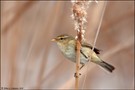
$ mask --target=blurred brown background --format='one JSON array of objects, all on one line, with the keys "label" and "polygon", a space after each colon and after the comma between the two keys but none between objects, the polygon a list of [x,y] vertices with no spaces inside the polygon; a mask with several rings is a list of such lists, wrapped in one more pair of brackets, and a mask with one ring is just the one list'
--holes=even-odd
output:
[{"label": "blurred brown background", "polygon": [[[31,1],[33,2],[25,1],[2,1],[1,4],[1,87],[21,87],[29,89],[41,88],[44,89],[69,89],[74,88],[74,83],[75,64],[67,60],[61,53],[55,43],[51,42],[51,39],[61,34],[70,34],[76,37],[76,32],[74,29],[74,24],[71,18],[71,9],[72,5],[70,1]],[[100,31],[96,45],[101,51],[100,57],[107,62],[110,63],[116,67],[116,70],[111,74],[106,72],[94,64],[89,62],[88,71],[87,71],[85,66],[81,72],[82,74],[80,78],[80,87],[81,89],[86,73],[87,75],[84,88],[97,89],[134,89],[134,1],[108,1],[105,11]],[[97,5],[95,2],[90,3],[88,11],[88,17],[87,30],[85,36],[86,40],[93,45],[93,43],[95,36],[99,23],[104,4],[104,1],[99,1]]]}]

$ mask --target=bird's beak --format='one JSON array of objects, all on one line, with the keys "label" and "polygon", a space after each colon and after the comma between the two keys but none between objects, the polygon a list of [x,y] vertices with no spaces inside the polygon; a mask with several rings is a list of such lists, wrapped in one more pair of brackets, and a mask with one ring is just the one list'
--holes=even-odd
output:
[{"label": "bird's beak", "polygon": [[54,39],[50,40],[52,41],[56,41],[55,37]]}]

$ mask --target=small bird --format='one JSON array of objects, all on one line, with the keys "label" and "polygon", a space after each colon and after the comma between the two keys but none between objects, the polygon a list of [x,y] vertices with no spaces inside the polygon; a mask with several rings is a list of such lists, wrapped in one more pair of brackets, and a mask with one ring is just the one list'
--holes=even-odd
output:
[{"label": "small bird", "polygon": [[[115,69],[115,67],[107,63],[100,58],[97,54],[100,54],[100,50],[96,48],[94,48],[93,52],[92,49],[93,47],[89,44],[86,42],[82,41],[81,46],[82,46],[80,52],[81,56],[80,54],[80,64],[82,65],[80,69],[85,66],[86,63],[90,61],[89,60],[94,63],[99,65],[108,71],[111,72]],[[76,62],[76,49],[77,51],[76,46],[76,39],[72,36],[65,34],[61,35],[60,35],[53,39],[52,40],[53,42],[54,40],[57,44],[60,50],[66,58],[67,58],[71,61]],[[91,54],[91,58],[90,56]]]}]

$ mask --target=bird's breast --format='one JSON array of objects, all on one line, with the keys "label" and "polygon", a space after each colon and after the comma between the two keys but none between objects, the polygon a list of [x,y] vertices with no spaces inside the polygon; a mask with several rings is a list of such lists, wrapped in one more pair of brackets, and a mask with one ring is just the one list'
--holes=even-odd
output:
[{"label": "bird's breast", "polygon": [[74,45],[70,45],[66,47],[68,48],[65,49],[65,52],[63,52],[63,55],[64,53],[67,58],[72,60],[75,61],[76,54],[75,47]]},{"label": "bird's breast", "polygon": [[[70,42],[66,46],[65,45],[58,45],[62,53],[63,53],[64,56],[70,60],[74,62],[76,62],[76,49],[75,48],[76,45],[75,45],[75,42],[73,43],[73,42]],[[84,63],[85,64],[86,62],[88,62],[88,58],[87,58],[89,53],[89,48],[84,48],[82,50],[83,51],[83,54],[82,53],[80,53],[81,55],[80,55],[81,63]],[[83,55],[83,54],[85,54]]]}]

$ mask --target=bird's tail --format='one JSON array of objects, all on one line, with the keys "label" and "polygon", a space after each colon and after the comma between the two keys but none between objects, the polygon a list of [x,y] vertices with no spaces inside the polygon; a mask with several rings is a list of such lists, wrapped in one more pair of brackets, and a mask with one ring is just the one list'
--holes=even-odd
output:
[{"label": "bird's tail", "polygon": [[115,68],[115,67],[109,64],[102,60],[99,62],[94,62],[99,65],[108,71],[112,73],[112,72]]},{"label": "bird's tail", "polygon": [[104,61],[101,61],[99,64],[99,65],[108,71],[111,72],[115,69],[115,67],[109,64]]}]

